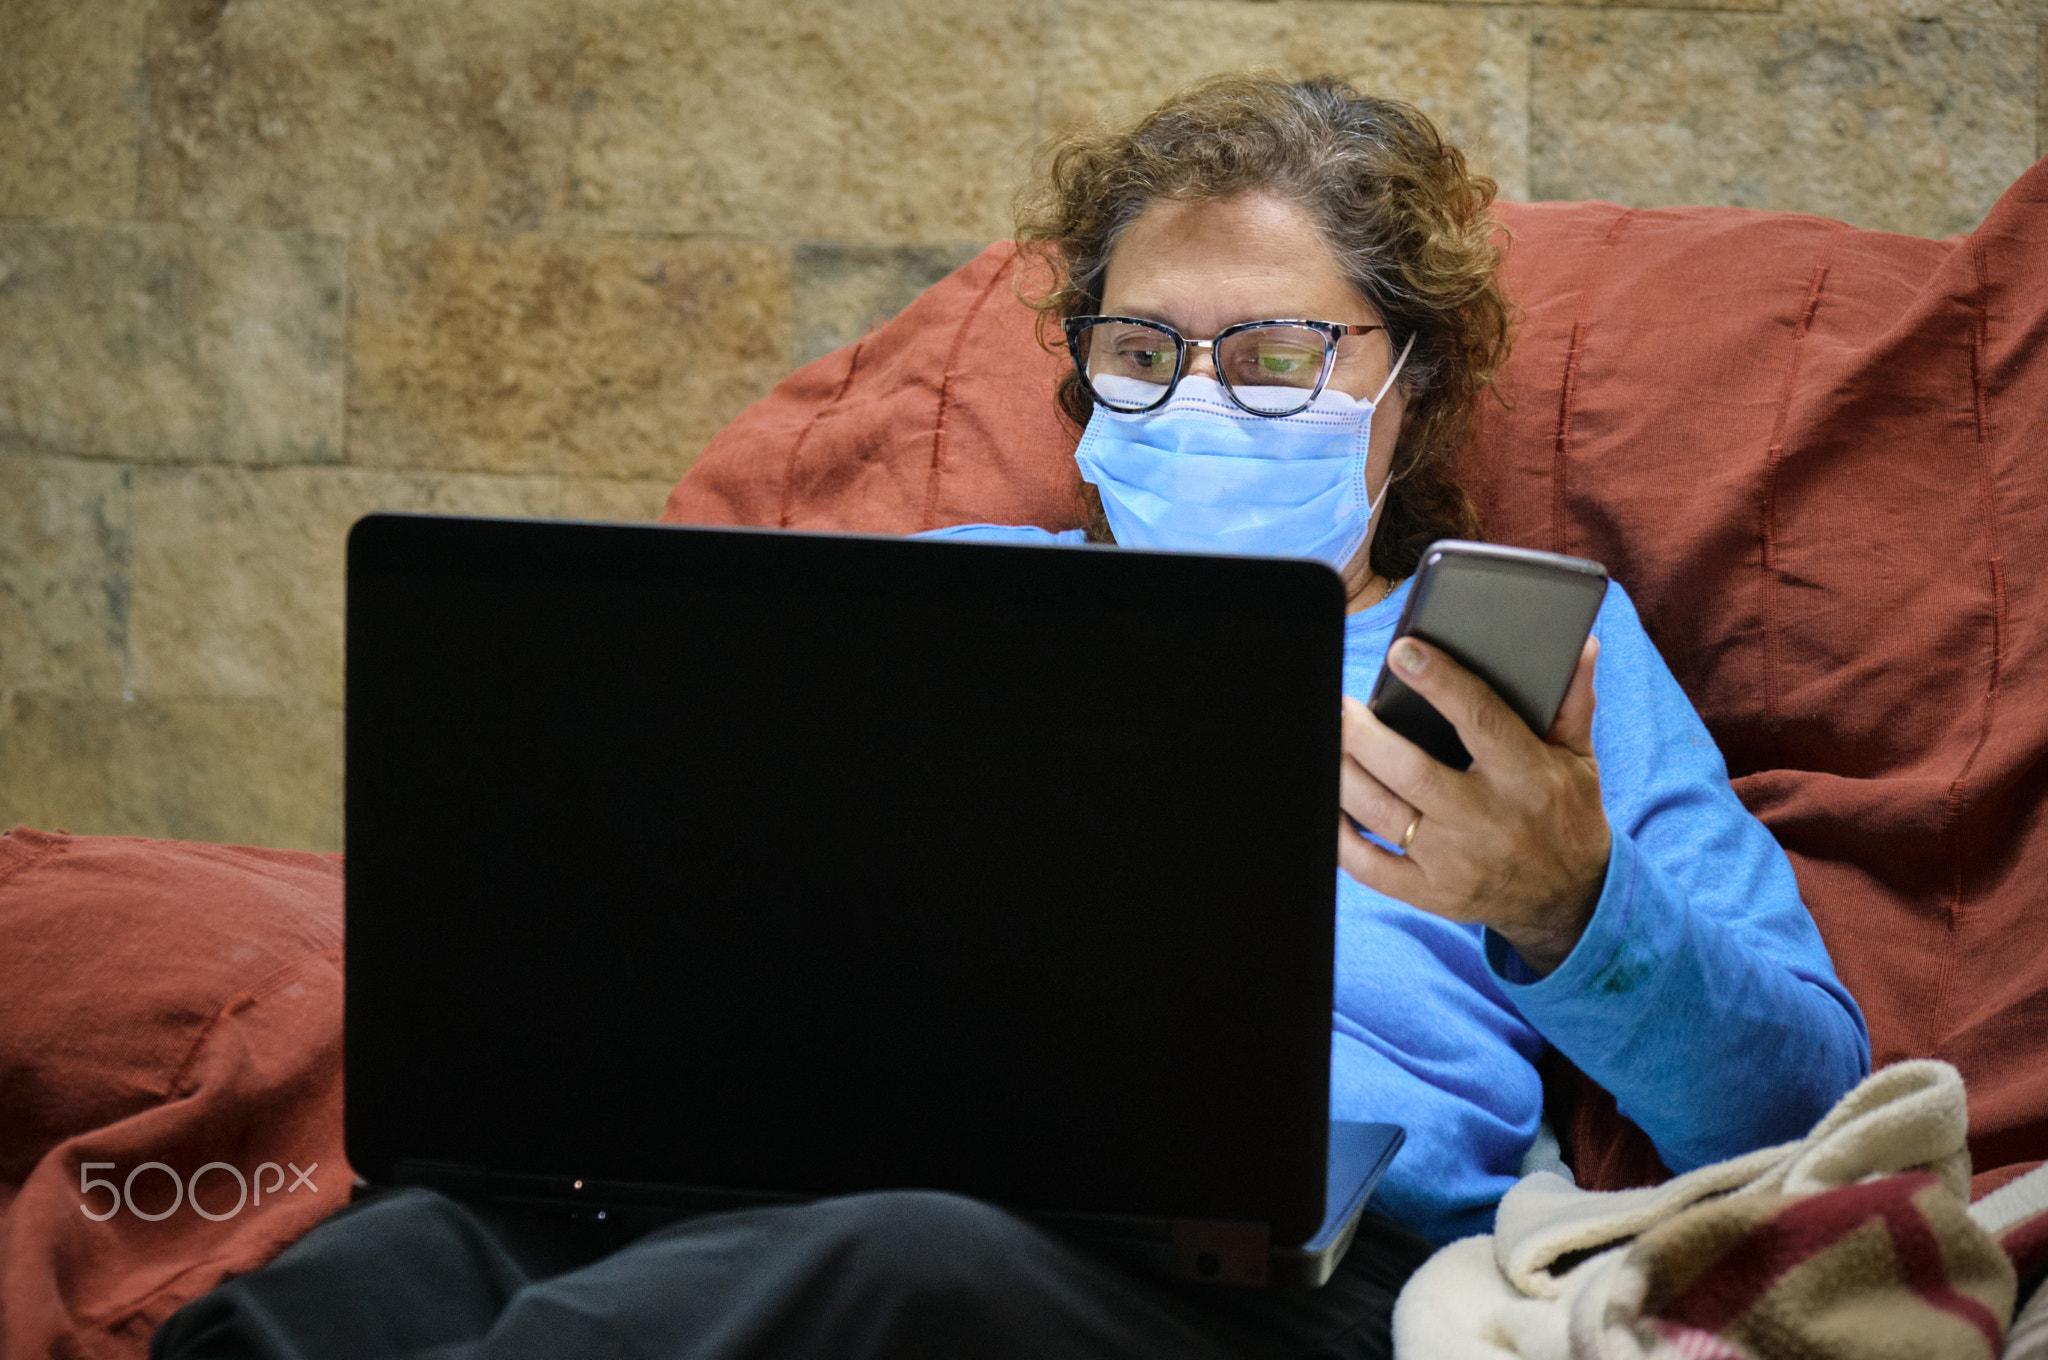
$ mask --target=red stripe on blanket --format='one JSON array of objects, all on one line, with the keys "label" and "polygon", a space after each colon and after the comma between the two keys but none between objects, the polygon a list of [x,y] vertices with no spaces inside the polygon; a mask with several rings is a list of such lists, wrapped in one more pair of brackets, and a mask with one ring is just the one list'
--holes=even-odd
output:
[{"label": "red stripe on blanket", "polygon": [[1727,1341],[1711,1333],[1662,1318],[1652,1320],[1653,1329],[1660,1340],[1678,1360],[1751,1360],[1746,1354]]},{"label": "red stripe on blanket", "polygon": [[1937,1234],[1911,1198],[1936,1180],[1925,1172],[1893,1176],[1866,1184],[1843,1187],[1797,1200],[1753,1230],[1660,1313],[1673,1321],[1710,1332],[1720,1333],[1764,1296],[1786,1274],[1875,1218],[1883,1221],[1890,1235],[1903,1284],[1926,1304],[1969,1323],[1982,1334],[1992,1357],[2002,1349],[2002,1328],[1989,1308],[1950,1286]]}]

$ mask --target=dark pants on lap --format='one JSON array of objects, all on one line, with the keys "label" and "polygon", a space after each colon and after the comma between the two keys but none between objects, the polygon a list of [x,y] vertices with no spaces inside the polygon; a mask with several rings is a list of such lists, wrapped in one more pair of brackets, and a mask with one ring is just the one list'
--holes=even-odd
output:
[{"label": "dark pants on lap", "polygon": [[1387,1357],[1393,1298],[1431,1249],[1429,1243],[1388,1220],[1369,1214],[1336,1277],[1319,1291],[1279,1292],[1167,1281],[1124,1268],[980,1202],[932,1192],[890,1192],[694,1219],[662,1228],[581,1266],[570,1225],[488,1211],[482,1216],[430,1192],[403,1190],[335,1214],[262,1271],[231,1281],[172,1316],[154,1339],[153,1360],[782,1360],[797,1357],[1006,1360],[1027,1357]]}]

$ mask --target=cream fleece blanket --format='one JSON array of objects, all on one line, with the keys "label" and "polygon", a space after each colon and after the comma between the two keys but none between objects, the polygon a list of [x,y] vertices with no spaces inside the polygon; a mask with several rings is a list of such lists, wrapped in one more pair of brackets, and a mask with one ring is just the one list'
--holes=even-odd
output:
[{"label": "cream fleece blanket", "polygon": [[1963,1086],[1959,1074],[1945,1062],[1911,1061],[1878,1071],[1851,1092],[1802,1140],[1696,1170],[1658,1187],[1590,1193],[1548,1172],[1526,1176],[1503,1198],[1493,1236],[1464,1239],[1442,1249],[1411,1279],[1398,1300],[1393,1325],[1396,1355],[1406,1360],[1803,1360],[1807,1357],[1997,1357],[2014,1305],[2014,1268],[1988,1232],[1967,1213],[1970,1171]]}]

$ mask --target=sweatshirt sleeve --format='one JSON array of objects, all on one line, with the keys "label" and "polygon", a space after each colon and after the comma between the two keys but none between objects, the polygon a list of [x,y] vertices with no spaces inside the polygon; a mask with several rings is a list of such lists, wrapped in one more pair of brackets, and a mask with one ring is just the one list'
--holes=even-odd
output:
[{"label": "sweatshirt sleeve", "polygon": [[1621,587],[1612,585],[1595,626],[1602,648],[1596,667],[1594,741],[1613,846],[1604,887],[1586,932],[1560,967],[1539,981],[1505,940],[1486,932],[1486,958],[1514,1005],[1537,1031],[1616,1098],[1620,1110],[1644,1130],[1674,1173],[1799,1137],[1870,1070],[1869,1036],[1859,1007],[1839,981],[1781,847],[1735,798],[1719,750],[1650,640]]},{"label": "sweatshirt sleeve", "polygon": [[1076,529],[1055,532],[1034,526],[1015,526],[975,523],[947,526],[910,535],[910,537],[946,541],[1042,546],[1083,546],[1086,542],[1086,530]]}]

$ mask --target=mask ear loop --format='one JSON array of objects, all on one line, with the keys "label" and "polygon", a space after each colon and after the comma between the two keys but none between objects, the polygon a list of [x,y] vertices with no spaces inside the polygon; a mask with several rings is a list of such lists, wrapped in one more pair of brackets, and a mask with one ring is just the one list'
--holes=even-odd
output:
[{"label": "mask ear loop", "polygon": [[[1370,405],[1375,414],[1385,394],[1390,389],[1404,366],[1414,344],[1415,334],[1411,333],[1383,385],[1372,399]],[[1379,491],[1371,500],[1367,514],[1369,528],[1382,505],[1396,476],[1391,467]]]},{"label": "mask ear loop", "polygon": [[1413,347],[1415,335],[1411,333],[1382,387],[1378,390],[1369,403],[1372,407],[1376,411],[1385,394],[1393,385]]},{"label": "mask ear loop", "polygon": [[[1376,413],[1381,400],[1394,383],[1413,347],[1415,335],[1411,333],[1384,383],[1369,404],[1371,411]],[[1396,477],[1391,468],[1377,494],[1372,497],[1367,509],[1366,518],[1368,536],[1373,532],[1374,522]],[[1359,475],[1363,481],[1363,468]]]}]

